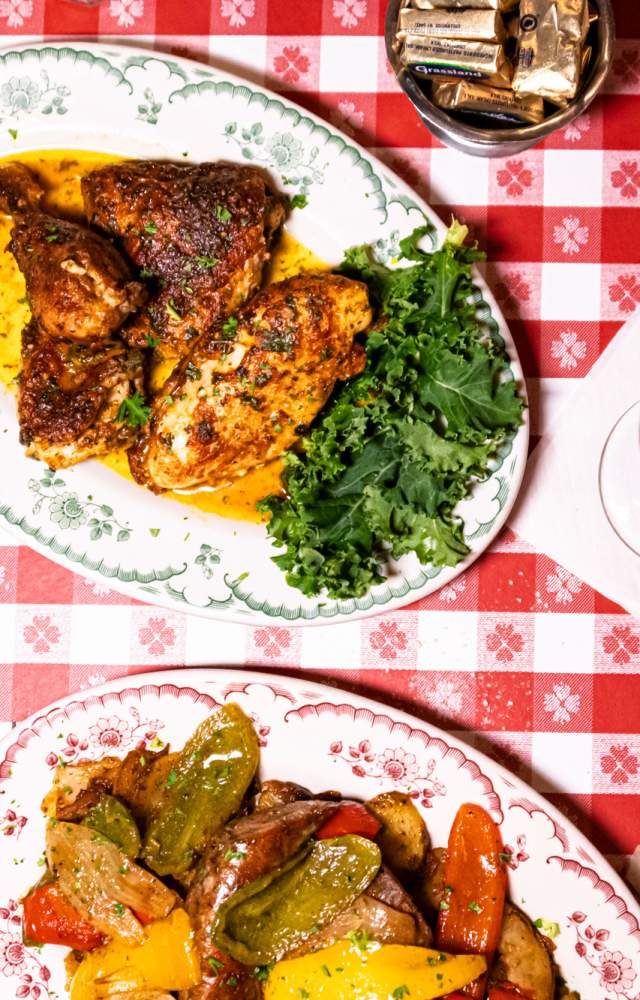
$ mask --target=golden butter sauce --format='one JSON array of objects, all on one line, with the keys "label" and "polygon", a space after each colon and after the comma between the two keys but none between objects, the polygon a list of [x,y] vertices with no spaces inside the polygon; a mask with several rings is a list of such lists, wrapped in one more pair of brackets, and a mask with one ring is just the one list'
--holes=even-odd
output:
[{"label": "golden butter sauce", "polygon": [[[82,151],[51,150],[40,152],[23,153],[6,159],[18,159],[29,166],[45,189],[44,210],[80,221],[84,218],[80,183],[83,175],[107,163],[117,161],[121,157]],[[192,491],[169,492],[161,495],[207,512],[230,518],[259,522],[265,518],[255,510],[256,501],[269,494],[282,492],[281,474],[283,462],[275,460],[240,477],[228,485],[214,489],[202,487]],[[24,279],[11,254],[4,249],[9,241],[12,221],[0,214],[0,381],[11,391],[20,366],[20,334],[30,315],[26,301]],[[302,272],[328,270],[328,265],[284,229],[268,265],[266,279],[269,284]],[[125,478],[131,479],[126,452],[113,452],[99,461]],[[152,388],[157,391],[171,372],[172,363],[160,362],[152,373]]]}]

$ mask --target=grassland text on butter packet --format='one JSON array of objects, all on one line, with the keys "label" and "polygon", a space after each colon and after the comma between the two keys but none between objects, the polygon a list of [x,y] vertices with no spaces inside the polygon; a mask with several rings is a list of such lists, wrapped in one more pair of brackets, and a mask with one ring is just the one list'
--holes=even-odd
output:
[{"label": "grassland text on butter packet", "polygon": [[435,77],[439,76],[456,77],[488,82],[497,87],[509,87],[511,83],[513,68],[505,53],[503,45],[474,41],[468,41],[440,38],[425,38],[409,36],[406,40],[402,53],[402,60],[417,76]]}]

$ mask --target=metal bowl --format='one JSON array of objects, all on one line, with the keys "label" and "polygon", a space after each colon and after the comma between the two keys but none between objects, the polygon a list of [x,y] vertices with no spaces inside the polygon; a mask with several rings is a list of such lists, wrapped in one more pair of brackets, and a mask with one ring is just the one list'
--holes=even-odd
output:
[{"label": "metal bowl", "polygon": [[599,17],[594,27],[595,35],[593,46],[594,52],[585,78],[576,97],[566,108],[556,111],[539,124],[513,128],[481,128],[461,122],[433,104],[412,75],[401,63],[395,44],[398,14],[402,0],[390,0],[386,14],[385,35],[387,55],[403,91],[412,103],[426,127],[444,143],[466,153],[486,157],[502,157],[515,154],[538,143],[551,133],[566,126],[585,111],[602,87],[612,61],[615,30],[614,16],[610,0],[596,0]]}]

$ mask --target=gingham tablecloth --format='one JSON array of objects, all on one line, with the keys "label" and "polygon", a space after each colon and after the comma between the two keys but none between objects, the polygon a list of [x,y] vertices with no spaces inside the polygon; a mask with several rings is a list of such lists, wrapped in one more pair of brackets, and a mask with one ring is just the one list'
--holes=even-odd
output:
[{"label": "gingham tablecloth", "polygon": [[[289,673],[305,671],[395,702],[477,744],[525,778],[575,820],[638,889],[640,863],[629,858],[640,842],[640,624],[544,555],[534,551],[507,529],[489,553],[451,586],[399,613],[318,629],[220,624],[144,606],[86,581],[0,535],[0,732],[53,699],[124,674],[175,665],[250,664]],[[528,381],[534,434],[541,434],[619,328],[640,306],[640,16],[637,0],[617,0],[617,53],[605,93],[581,119],[537,148],[507,160],[491,161],[461,156],[431,138],[400,91],[386,63],[382,36],[385,0],[106,0],[98,7],[82,7],[63,0],[0,0],[0,43],[69,35],[128,41],[215,63],[273,88],[334,122],[398,171],[446,217],[453,211],[467,222],[488,254],[487,274],[513,330]]]}]

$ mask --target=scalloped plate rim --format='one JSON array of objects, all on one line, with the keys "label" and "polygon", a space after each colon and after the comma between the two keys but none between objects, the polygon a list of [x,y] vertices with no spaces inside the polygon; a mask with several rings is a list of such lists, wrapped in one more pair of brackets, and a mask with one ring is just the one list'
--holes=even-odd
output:
[{"label": "scalloped plate rim", "polygon": [[[530,426],[527,386],[516,345],[505,318],[483,274],[474,267],[474,281],[490,311],[491,318],[506,342],[511,370],[518,381],[521,394],[526,404],[521,425],[513,438],[514,468],[506,501],[479,544],[454,569],[451,576],[436,583],[442,567],[435,577],[413,587],[407,575],[403,575],[395,585],[406,590],[401,596],[375,596],[375,587],[362,599],[372,598],[369,607],[343,611],[336,601],[326,613],[320,609],[328,603],[321,594],[315,599],[315,607],[311,609],[299,604],[293,617],[285,613],[290,607],[283,601],[273,614],[250,607],[251,592],[243,598],[230,589],[227,600],[234,599],[240,602],[239,606],[223,607],[224,601],[202,606],[180,601],[167,591],[159,594],[146,592],[141,581],[125,581],[84,566],[85,552],[81,560],[73,560],[63,552],[55,552],[49,545],[61,537],[53,533],[49,543],[41,542],[20,525],[28,515],[17,513],[9,503],[2,517],[3,528],[24,544],[72,572],[97,583],[106,584],[120,594],[161,608],[210,620],[264,624],[280,621],[291,627],[310,627],[359,620],[387,612],[392,613],[449,585],[471,566],[493,542],[504,526],[520,492],[527,463]],[[434,225],[440,235],[447,227],[431,206],[390,167],[337,126],[280,93],[211,63],[201,63],[194,59],[140,46],[106,42],[64,39],[59,41],[31,41],[0,46],[0,63],[9,53],[58,52],[64,49],[91,55],[94,60],[105,59],[107,55],[141,57],[145,60],[169,61],[178,66],[183,64],[192,72],[202,74],[201,83],[227,81],[237,87],[246,88],[280,104],[285,112],[290,109],[338,137],[387,178],[400,193],[409,195]],[[16,154],[48,148],[29,143]],[[263,597],[260,603],[261,609],[269,598]],[[106,132],[107,145],[112,132]],[[183,572],[188,573],[189,566],[185,563]],[[380,586],[391,586],[386,579]],[[70,114],[64,121],[73,122]],[[91,148],[81,144],[74,148]]]},{"label": "scalloped plate rim", "polygon": [[[0,753],[4,762],[11,745],[17,743],[23,733],[40,725],[44,729],[27,740],[24,753],[34,740],[47,748],[46,729],[55,730],[59,721],[58,714],[73,706],[73,715],[96,711],[96,701],[112,696],[126,706],[127,699],[140,692],[140,703],[147,696],[185,701],[185,713],[192,702],[207,704],[207,698],[219,703],[247,696],[250,700],[254,684],[255,701],[247,709],[260,706],[259,688],[264,688],[274,696],[289,698],[290,707],[275,712],[270,720],[280,735],[287,732],[288,716],[292,712],[304,723],[303,712],[306,706],[348,710],[340,713],[344,730],[337,730],[342,738],[349,738],[349,729],[357,724],[358,712],[370,713],[372,727],[382,723],[392,733],[398,727],[443,743],[447,750],[459,752],[464,760],[461,771],[470,763],[478,769],[480,780],[487,781],[500,807],[512,793],[526,797],[509,802],[499,823],[506,823],[511,808],[531,806],[530,816],[539,811],[552,822],[552,837],[561,841],[562,853],[543,843],[541,830],[538,840],[527,844],[533,868],[528,870],[527,878],[537,878],[545,864],[559,864],[560,872],[586,879],[590,886],[584,889],[597,920],[600,907],[608,906],[606,923],[616,927],[619,920],[624,927],[614,941],[633,941],[635,964],[640,958],[640,902],[602,854],[577,827],[538,791],[481,751],[446,731],[408,712],[380,701],[305,677],[221,665],[210,667],[158,670],[122,676],[84,690],[76,691],[38,710],[15,726],[0,742]],[[336,787],[335,774],[326,755],[310,757],[305,762],[312,787]],[[454,800],[468,798],[468,790],[457,791],[455,779],[447,792]],[[550,896],[550,906],[571,908],[571,900]],[[567,957],[575,951],[568,939],[562,971],[568,972]],[[61,967],[56,954],[47,964],[59,975]],[[327,720],[326,735],[329,739],[337,733]],[[8,859],[13,849],[9,837],[4,843]],[[591,979],[595,996],[604,997]],[[13,781],[10,774],[2,778],[2,784]],[[281,747],[276,753],[279,774]],[[574,955],[575,967],[586,976]],[[566,847],[562,840],[562,830],[566,833]]]}]

